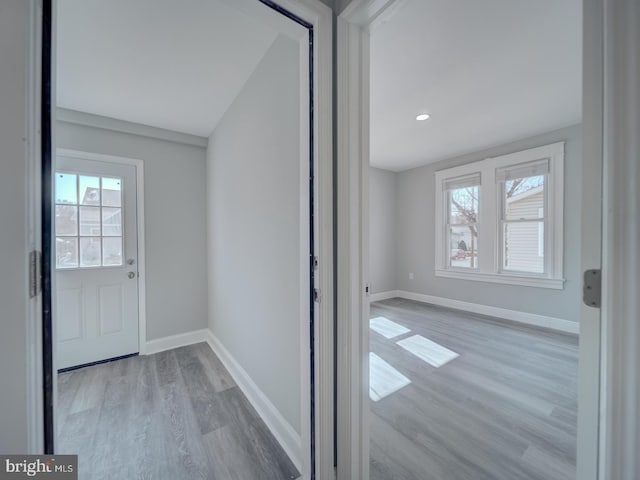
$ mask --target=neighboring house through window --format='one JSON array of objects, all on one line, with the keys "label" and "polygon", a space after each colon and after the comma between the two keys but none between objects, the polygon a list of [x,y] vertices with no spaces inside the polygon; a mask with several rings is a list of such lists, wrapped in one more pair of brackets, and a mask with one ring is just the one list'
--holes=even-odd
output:
[{"label": "neighboring house through window", "polygon": [[436,276],[561,289],[564,281],[562,270],[563,238],[563,186],[564,142],[553,144],[488,159],[436,172]]}]

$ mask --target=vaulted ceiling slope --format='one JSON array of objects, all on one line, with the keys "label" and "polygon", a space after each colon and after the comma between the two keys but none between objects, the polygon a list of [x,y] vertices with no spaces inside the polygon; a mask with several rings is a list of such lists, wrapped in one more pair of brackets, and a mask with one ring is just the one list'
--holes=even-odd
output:
[{"label": "vaulted ceiling slope", "polygon": [[277,36],[278,31],[233,7],[227,0],[57,0],[57,72],[56,83],[57,103],[60,107],[205,137],[209,136]]},{"label": "vaulted ceiling slope", "polygon": [[[582,13],[580,0],[401,0],[385,21],[374,27],[371,40],[371,164],[378,167],[398,171],[498,145],[581,122]],[[416,116],[424,111],[432,116],[424,122],[416,122]]]}]

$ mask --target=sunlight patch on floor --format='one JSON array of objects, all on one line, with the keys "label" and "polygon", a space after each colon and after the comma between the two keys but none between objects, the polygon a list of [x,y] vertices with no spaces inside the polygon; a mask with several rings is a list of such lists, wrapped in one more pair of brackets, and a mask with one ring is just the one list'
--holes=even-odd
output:
[{"label": "sunlight patch on floor", "polygon": [[388,339],[390,339],[407,333],[411,331],[403,326],[388,319],[384,317],[376,317],[370,319],[370,328],[379,334]]},{"label": "sunlight patch on floor", "polygon": [[370,352],[369,356],[370,364],[370,390],[369,394],[372,401],[378,401],[411,383],[411,381],[385,361],[374,353]]},{"label": "sunlight patch on floor", "polygon": [[437,368],[442,366],[460,355],[420,335],[415,335],[396,342],[400,346],[414,355],[431,365]]}]

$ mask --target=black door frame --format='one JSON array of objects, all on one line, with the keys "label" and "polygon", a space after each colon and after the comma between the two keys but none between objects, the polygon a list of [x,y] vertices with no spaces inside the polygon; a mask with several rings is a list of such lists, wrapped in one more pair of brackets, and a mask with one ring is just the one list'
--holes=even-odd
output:
[{"label": "black door frame", "polygon": [[52,243],[53,239],[52,196],[52,168],[53,164],[52,125],[52,14],[52,0],[43,0],[41,84],[41,157],[42,193],[41,197],[42,223],[41,227],[43,292],[42,330],[43,334],[43,362],[44,454],[54,454],[54,425],[53,358],[52,299]]}]

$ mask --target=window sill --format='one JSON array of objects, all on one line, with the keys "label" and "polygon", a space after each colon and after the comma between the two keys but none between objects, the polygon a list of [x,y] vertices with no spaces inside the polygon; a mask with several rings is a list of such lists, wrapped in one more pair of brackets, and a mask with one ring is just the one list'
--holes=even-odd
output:
[{"label": "window sill", "polygon": [[441,269],[435,269],[435,276],[440,277],[464,280],[468,280],[492,283],[532,287],[553,289],[560,290],[564,289],[564,279],[533,277],[524,276],[512,274],[498,274],[475,272],[468,272],[459,270]]}]

